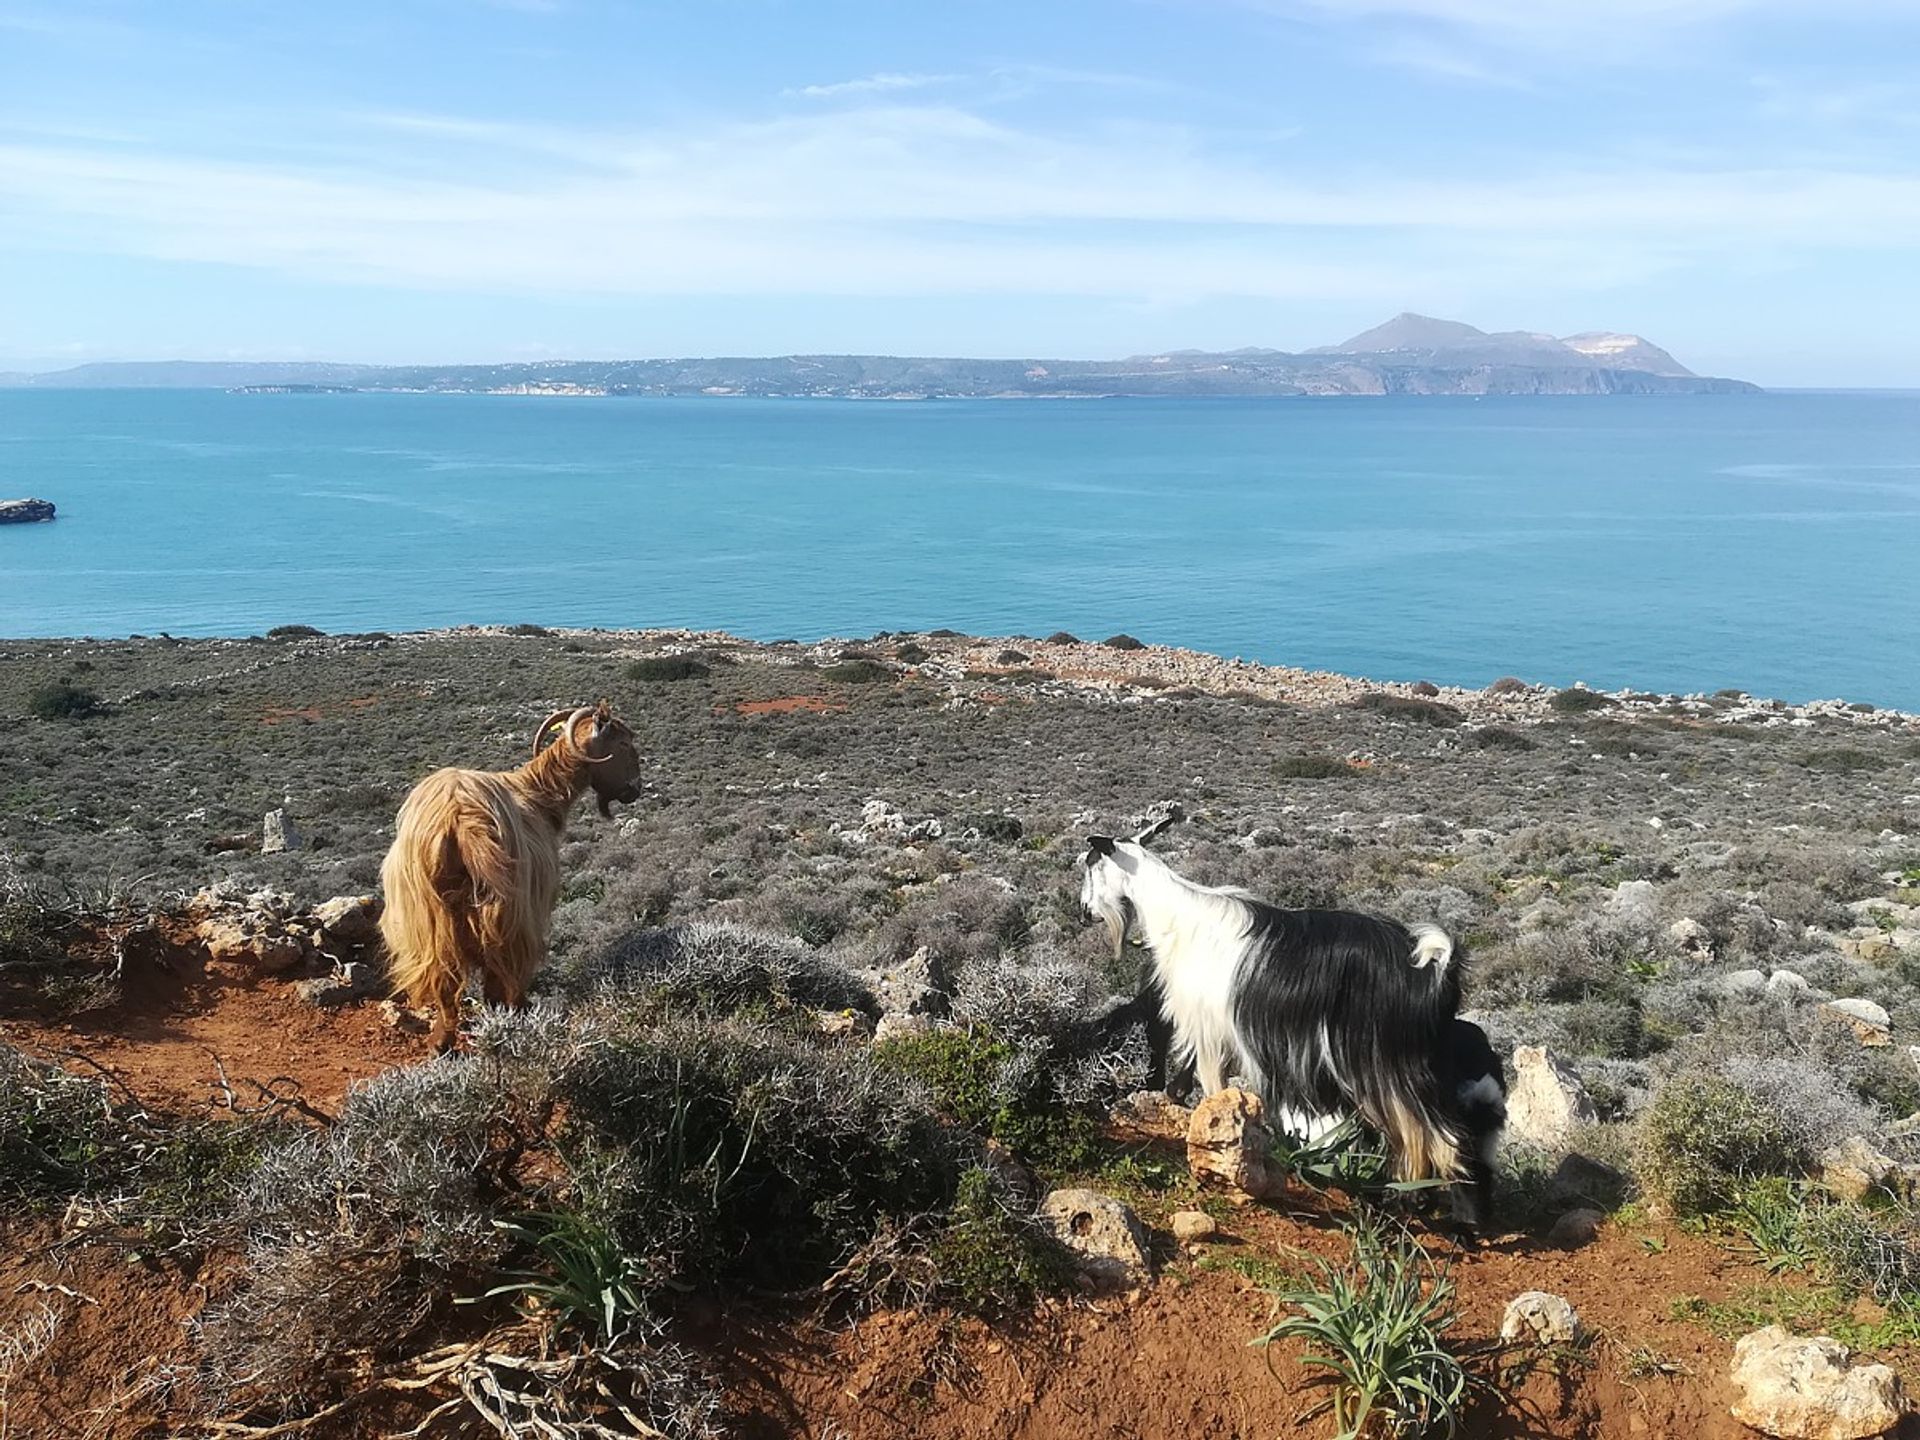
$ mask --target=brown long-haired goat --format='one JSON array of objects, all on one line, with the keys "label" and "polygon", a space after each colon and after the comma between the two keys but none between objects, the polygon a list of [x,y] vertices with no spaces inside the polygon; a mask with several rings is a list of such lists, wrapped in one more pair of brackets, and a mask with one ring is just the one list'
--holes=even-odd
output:
[{"label": "brown long-haired goat", "polygon": [[558,848],[570,811],[590,787],[603,815],[611,817],[611,803],[638,800],[640,766],[631,729],[603,702],[598,706],[553,713],[535,734],[533,759],[518,769],[501,773],[446,767],[414,787],[399,811],[395,838],[382,866],[385,907],[381,922],[395,990],[436,1012],[431,1042],[437,1052],[451,1048],[457,1027],[460,999],[471,975],[479,974],[488,1003],[520,1006],[532,975],[546,960],[550,922],[559,882]]}]

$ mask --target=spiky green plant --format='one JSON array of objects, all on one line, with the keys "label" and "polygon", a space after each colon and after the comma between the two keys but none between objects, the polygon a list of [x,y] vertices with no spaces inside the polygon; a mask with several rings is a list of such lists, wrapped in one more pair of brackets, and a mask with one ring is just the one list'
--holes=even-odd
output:
[{"label": "spiky green plant", "polygon": [[634,1259],[625,1253],[609,1228],[578,1212],[530,1212],[516,1220],[494,1222],[499,1229],[530,1247],[538,1257],[538,1267],[508,1272],[510,1278],[479,1296],[461,1300],[464,1304],[514,1293],[530,1298],[549,1317],[555,1328],[573,1327],[593,1339],[610,1345],[621,1340],[646,1314],[644,1273]]},{"label": "spiky green plant", "polygon": [[1338,1440],[1454,1433],[1472,1381],[1460,1360],[1446,1347],[1443,1336],[1458,1320],[1451,1272],[1432,1258],[1403,1225],[1368,1215],[1350,1228],[1351,1253],[1344,1262],[1308,1255],[1306,1280],[1274,1294],[1276,1304],[1294,1311],[1250,1343],[1264,1348],[1284,1339],[1304,1342],[1301,1364],[1313,1372],[1311,1383],[1328,1391],[1307,1416],[1331,1413],[1339,1427]]}]

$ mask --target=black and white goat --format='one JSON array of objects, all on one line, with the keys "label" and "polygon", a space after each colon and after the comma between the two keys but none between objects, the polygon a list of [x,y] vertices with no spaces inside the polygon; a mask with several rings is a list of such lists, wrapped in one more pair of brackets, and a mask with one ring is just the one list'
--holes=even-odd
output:
[{"label": "black and white goat", "polygon": [[1457,1020],[1462,959],[1444,931],[1347,911],[1281,909],[1239,889],[1200,886],[1177,874],[1143,846],[1163,825],[1154,826],[1131,841],[1094,837],[1085,858],[1082,904],[1107,926],[1118,953],[1133,925],[1151,952],[1150,980],[1129,1010],[1148,1023],[1150,1048],[1160,1039],[1145,1009],[1156,1008],[1171,1034],[1167,1062],[1194,1068],[1205,1094],[1223,1089],[1232,1064],[1286,1125],[1351,1111],[1386,1138],[1397,1177],[1470,1182],[1456,1190],[1455,1214],[1475,1225],[1485,1221],[1491,1150],[1505,1117],[1499,1067],[1478,1027]]}]

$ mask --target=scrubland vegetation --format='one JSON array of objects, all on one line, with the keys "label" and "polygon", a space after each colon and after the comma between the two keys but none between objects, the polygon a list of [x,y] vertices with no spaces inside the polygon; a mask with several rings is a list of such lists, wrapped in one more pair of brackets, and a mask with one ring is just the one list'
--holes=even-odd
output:
[{"label": "scrubland vegetation", "polygon": [[[1904,1171],[1843,1197],[1818,1183],[1827,1151],[1858,1136],[1896,1163],[1920,1162],[1906,1117],[1920,1106],[1920,950],[1909,936],[1920,895],[1920,727],[1891,717],[1794,715],[1725,695],[1691,705],[1559,691],[1520,717],[1426,694],[1371,693],[1344,705],[1290,704],[1157,682],[1141,652],[1113,636],[1118,684],[1072,684],[1004,645],[961,653],[945,636],[876,637],[847,652],[725,643],[668,646],[594,634],[326,638],[291,625],[258,642],[12,643],[0,648],[0,979],[37,1004],[105,1005],[139,951],[73,945],[107,906],[161,909],[200,886],[278,887],[309,901],[370,890],[407,786],[438,764],[517,764],[542,714],[609,695],[649,761],[646,798],[611,824],[582,813],[567,843],[553,957],[525,1013],[477,1017],[469,1051],[371,1078],[324,1124],[264,1092],[235,1116],[166,1115],[103,1076],[0,1049],[0,1196],[20,1223],[87,1211],[92,1235],[149,1256],[236,1256],[195,1322],[192,1371],[167,1376],[177,1414],[224,1417],[237,1435],[381,1401],[420,1421],[554,1435],[723,1433],[725,1397],[673,1323],[687,1294],[804,1298],[849,1311],[908,1303],[1000,1318],[1074,1286],[1072,1260],[1034,1218],[1037,1191],[1071,1178],[1161,1212],[1189,1181],[1163,1154],[1113,1139],[1104,1115],[1144,1074],[1139,1037],[1102,1041],[1090,1017],[1137,978],[1077,912],[1081,839],[1174,800],[1189,816],[1162,844],[1184,873],[1295,905],[1338,904],[1443,923],[1472,951],[1468,1004],[1502,1051],[1542,1044],[1576,1069],[1597,1111],[1569,1146],[1619,1172],[1608,1202],[1708,1231],[1756,1259],[1756,1285],[1738,1304],[1686,1312],[1722,1331],[1784,1317],[1882,1345],[1920,1343],[1920,1214]],[[1325,1347],[1337,1421],[1356,1433],[1373,1406],[1410,1428],[1446,1427],[1469,1389],[1427,1253],[1369,1220],[1352,1256],[1275,1284],[1289,1304],[1269,1338]],[[1510,1144],[1502,1184],[1509,1228],[1547,1224],[1553,1155]],[[293,854],[209,852],[284,804],[308,840]],[[1360,1311],[1396,1303],[1405,1316],[1404,1354],[1369,1351]],[[1891,1044],[1867,1044],[1830,999],[1866,998],[1887,1011]],[[871,1038],[883,1009],[924,1016]]]}]

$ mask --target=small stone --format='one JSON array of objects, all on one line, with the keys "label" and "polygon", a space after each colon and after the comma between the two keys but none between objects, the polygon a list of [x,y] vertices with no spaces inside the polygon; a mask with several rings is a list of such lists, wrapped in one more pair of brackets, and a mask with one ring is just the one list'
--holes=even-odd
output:
[{"label": "small stone", "polygon": [[303,843],[302,837],[284,808],[267,812],[263,821],[261,852],[265,854],[287,853],[299,850]]},{"label": "small stone", "polygon": [[1724,992],[1730,995],[1753,998],[1765,996],[1768,986],[1768,978],[1765,972],[1757,969],[1742,969],[1730,972],[1723,977],[1720,983]]},{"label": "small stone", "polygon": [[1231,1086],[1209,1097],[1193,1110],[1187,1137],[1187,1157],[1193,1177],[1198,1184],[1222,1186],[1235,1201],[1259,1199],[1279,1192],[1283,1182],[1268,1164],[1274,1138],[1265,1121],[1264,1105],[1257,1095]]},{"label": "small stone", "polygon": [[296,968],[307,959],[307,951],[298,939],[287,935],[259,935],[251,941],[250,948],[256,967],[264,973],[277,974]]},{"label": "small stone", "polygon": [[851,1009],[836,1011],[816,1011],[814,1017],[816,1033],[825,1038],[845,1040],[860,1037],[866,1033],[870,1023],[867,1016]]},{"label": "small stone", "polygon": [[1548,1232],[1547,1239],[1549,1243],[1564,1248],[1577,1248],[1593,1242],[1606,1218],[1603,1212],[1589,1208],[1578,1208],[1566,1212],[1558,1218]]},{"label": "small stone", "polygon": [[1152,1279],[1146,1232],[1130,1208],[1119,1201],[1088,1189],[1075,1188],[1052,1191],[1040,1205],[1039,1216],[1061,1243],[1076,1253],[1082,1272],[1099,1287],[1129,1289]]},{"label": "small stone", "polygon": [[1115,1129],[1139,1138],[1175,1141],[1185,1141],[1191,1127],[1192,1111],[1169,1098],[1163,1091],[1142,1090],[1129,1093],[1112,1108],[1109,1118]]},{"label": "small stone", "polygon": [[926,1015],[899,1013],[884,1013],[875,1025],[874,1036],[875,1044],[927,1034],[932,1030],[932,1023]]},{"label": "small stone", "polygon": [[1739,1421],[1777,1440],[1865,1440],[1888,1433],[1899,1425],[1906,1408],[1898,1377],[1885,1365],[1856,1363],[1848,1349],[1830,1337],[1796,1338],[1777,1324],[1746,1335],[1736,1345],[1730,1373],[1736,1395],[1731,1414]]},{"label": "small stone", "polygon": [[1503,1316],[1499,1334],[1502,1340],[1544,1345],[1573,1344],[1583,1335],[1583,1328],[1574,1307],[1564,1298],[1547,1292],[1529,1290],[1508,1303]]},{"label": "small stone", "polygon": [[294,988],[302,999],[324,1008],[333,1008],[372,996],[380,989],[380,977],[374,967],[362,962],[352,962],[342,965],[329,975],[297,982]]},{"label": "small stone", "polygon": [[380,899],[373,895],[336,896],[314,907],[313,918],[333,941],[343,945],[358,946],[371,943],[379,938],[378,921],[383,907]]},{"label": "small stone", "polygon": [[390,1026],[408,1033],[425,1033],[429,1027],[427,1019],[419,1013],[392,999],[385,999],[378,1007],[383,1020]]},{"label": "small stone", "polygon": [[1210,1238],[1218,1234],[1220,1227],[1213,1217],[1202,1211],[1186,1210],[1173,1213],[1169,1222],[1173,1235],[1183,1243],[1192,1244]]}]

